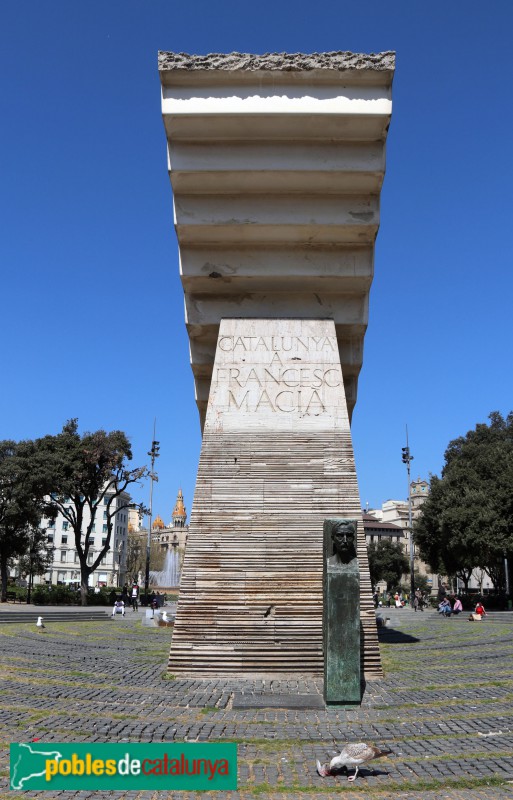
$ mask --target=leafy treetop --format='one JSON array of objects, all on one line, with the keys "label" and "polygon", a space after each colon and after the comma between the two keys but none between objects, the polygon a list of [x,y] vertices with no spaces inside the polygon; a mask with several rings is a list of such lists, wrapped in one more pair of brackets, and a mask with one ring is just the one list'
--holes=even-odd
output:
[{"label": "leafy treetop", "polygon": [[441,477],[432,476],[430,494],[424,503],[414,529],[416,542],[422,556],[430,565],[433,570],[443,574],[456,575],[467,585],[473,568],[480,567],[486,571],[500,590],[504,584],[503,556],[513,554],[513,412],[504,418],[498,411],[489,415],[490,424],[478,424],[475,429],[449,443],[445,453],[445,462]]}]

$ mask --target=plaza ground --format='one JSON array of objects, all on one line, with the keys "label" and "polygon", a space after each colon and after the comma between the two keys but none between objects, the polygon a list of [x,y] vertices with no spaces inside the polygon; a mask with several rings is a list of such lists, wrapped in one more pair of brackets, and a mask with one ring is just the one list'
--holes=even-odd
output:
[{"label": "plaza ground", "polygon": [[[2,800],[33,798],[156,800],[197,797],[206,800],[223,800],[239,798],[328,799],[354,794],[362,800],[502,800],[513,796],[513,613],[494,613],[481,623],[469,623],[467,615],[444,620],[432,611],[386,610],[392,625],[381,632],[385,678],[367,685],[361,708],[325,711],[320,700],[320,680],[244,681],[236,679],[188,680],[166,674],[171,629],[143,627],[138,614],[91,622],[50,622],[41,634],[32,623],[0,625],[0,717],[2,721],[2,751],[0,774]],[[238,743],[239,791],[230,793],[148,792],[8,792],[8,744],[39,738],[42,742],[163,741],[229,741]],[[316,774],[315,760],[327,761],[348,741],[367,741],[390,748],[393,754],[362,769],[354,785],[343,776],[322,779]]]}]

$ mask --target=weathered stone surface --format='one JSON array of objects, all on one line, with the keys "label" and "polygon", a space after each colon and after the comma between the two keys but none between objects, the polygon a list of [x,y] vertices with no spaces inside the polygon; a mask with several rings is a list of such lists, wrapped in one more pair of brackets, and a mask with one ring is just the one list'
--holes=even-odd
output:
[{"label": "weathered stone surface", "polygon": [[373,274],[374,243],[379,227],[379,198],[385,170],[385,145],[392,109],[393,52],[370,55],[339,52],[315,54],[213,54],[202,56],[161,52],[162,113],[168,146],[168,165],[174,196],[175,225],[180,249],[180,262],[196,398],[203,427],[221,317],[334,319],[349,416],[355,404],[368,316],[368,296]]},{"label": "weathered stone surface", "polygon": [[[192,368],[204,436],[170,664],[171,672],[200,674],[297,672],[322,675],[322,524],[325,517],[348,516],[361,520],[348,417],[355,405],[373,270],[373,248],[379,225],[379,198],[384,172],[384,149],[392,107],[393,52],[367,55],[339,52],[319,54],[211,54],[206,56],[160,53],[163,117],[167,140]],[[381,673],[364,542],[358,521],[358,555],[362,566],[361,613],[365,672]]]},{"label": "weathered stone surface", "polygon": [[380,674],[380,664],[355,468],[334,323],[330,320],[225,319],[221,321],[196,487],[169,664],[173,674],[298,674],[323,675],[322,630],[323,521],[326,517],[343,516],[358,521],[357,549],[362,569],[362,619],[365,641],[365,670]]},{"label": "weathered stone surface", "polygon": [[327,69],[340,71],[349,70],[393,70],[395,66],[395,51],[367,54],[338,51],[306,54],[302,53],[268,53],[260,55],[234,52],[227,54],[212,53],[205,55],[193,55],[182,53],[159,51],[158,56],[159,71],[172,70],[182,70],[186,71],[197,70],[245,70],[249,71],[266,70],[295,71],[310,71],[316,69]]}]

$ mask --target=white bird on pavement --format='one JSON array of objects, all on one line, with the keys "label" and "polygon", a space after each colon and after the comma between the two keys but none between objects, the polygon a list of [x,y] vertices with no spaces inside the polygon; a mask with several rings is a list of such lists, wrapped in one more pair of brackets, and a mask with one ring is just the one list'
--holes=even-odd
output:
[{"label": "white bird on pavement", "polygon": [[37,620],[36,625],[39,629],[45,629],[46,626],[44,625],[42,616],[38,616]]},{"label": "white bird on pavement", "polygon": [[334,757],[329,764],[321,764],[317,759],[317,770],[320,776],[323,777],[336,774],[341,768],[355,767],[355,774],[347,777],[349,782],[355,781],[360,766],[374,759],[390,754],[391,750],[381,749],[373,745],[362,743],[351,743],[344,746],[339,755]]},{"label": "white bird on pavement", "polygon": [[163,611],[162,616],[162,621],[168,625],[173,623],[173,619],[170,617],[168,615],[166,611]]}]

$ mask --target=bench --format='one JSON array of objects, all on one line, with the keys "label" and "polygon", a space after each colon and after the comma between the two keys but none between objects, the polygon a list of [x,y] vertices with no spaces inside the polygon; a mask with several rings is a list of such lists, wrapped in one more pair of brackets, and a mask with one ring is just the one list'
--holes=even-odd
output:
[{"label": "bench", "polygon": [[17,593],[12,591],[7,591],[6,595],[7,599],[7,602],[13,602],[15,603],[16,601],[20,602],[20,603],[25,601],[26,599],[27,598],[20,595],[17,595]]}]

